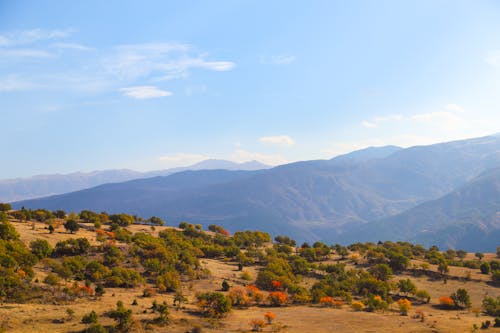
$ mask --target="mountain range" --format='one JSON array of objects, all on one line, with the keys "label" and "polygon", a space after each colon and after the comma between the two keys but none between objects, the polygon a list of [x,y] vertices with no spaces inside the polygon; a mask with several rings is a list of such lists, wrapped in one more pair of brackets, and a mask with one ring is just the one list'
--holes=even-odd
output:
[{"label": "mountain range", "polygon": [[125,212],[147,217],[153,215],[161,216],[171,225],[184,220],[194,223],[219,224],[231,230],[258,229],[277,234],[286,234],[300,241],[316,241],[347,243],[356,241],[409,240],[446,247],[461,247],[470,250],[492,250],[498,245],[500,201],[498,176],[500,165],[500,136],[488,136],[479,138],[402,149],[394,146],[365,149],[331,159],[300,162],[254,171],[208,170],[178,172],[174,174],[99,186],[66,194],[14,203],[15,207],[58,209],[77,211],[84,209],[113,212]]},{"label": "mountain range", "polygon": [[147,178],[158,176],[166,176],[175,173],[188,170],[207,170],[214,169],[237,170],[256,170],[268,168],[270,167],[256,161],[251,161],[243,163],[237,163],[225,160],[209,159],[186,167],[180,167],[155,171],[141,172],[125,169],[110,170],[87,172],[88,173],[80,172],[65,174],[39,175],[27,178],[23,178],[0,180],[0,202],[16,201],[36,198],[66,193],[97,186],[102,184],[109,183],[123,182],[134,179]]}]

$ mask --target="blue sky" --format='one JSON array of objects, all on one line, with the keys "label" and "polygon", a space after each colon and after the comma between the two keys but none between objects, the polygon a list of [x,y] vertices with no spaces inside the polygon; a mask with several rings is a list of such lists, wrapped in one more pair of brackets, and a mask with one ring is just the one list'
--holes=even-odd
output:
[{"label": "blue sky", "polygon": [[301,160],[327,158],[367,146],[393,144],[405,147],[496,133],[500,130],[500,4],[495,1],[262,1],[4,1],[0,2],[0,139],[4,145],[0,179],[42,174],[120,168],[152,170],[191,164],[205,158],[221,158],[241,162],[255,159],[272,165]]}]

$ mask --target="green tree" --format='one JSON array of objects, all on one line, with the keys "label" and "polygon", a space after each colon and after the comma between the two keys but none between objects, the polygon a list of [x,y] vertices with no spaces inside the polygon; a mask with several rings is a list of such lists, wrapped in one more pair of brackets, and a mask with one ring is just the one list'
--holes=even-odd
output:
[{"label": "green tree", "polygon": [[133,322],[132,314],[132,310],[128,309],[125,308],[123,303],[122,301],[118,301],[116,310],[112,310],[107,314],[108,316],[116,321],[116,323],[115,327],[118,331],[127,332],[130,330]]},{"label": "green tree", "polygon": [[467,291],[466,289],[460,288],[457,291],[450,296],[457,307],[470,309],[471,305],[470,296]]},{"label": "green tree", "polygon": [[73,219],[69,219],[64,225],[65,229],[68,231],[72,234],[78,231],[80,227],[77,221]]},{"label": "green tree", "polygon": [[218,292],[205,292],[197,295],[198,304],[202,311],[207,315],[217,318],[225,316],[231,310],[232,306],[230,298]]},{"label": "green tree", "polygon": [[482,262],[480,266],[480,270],[482,274],[489,274],[491,269],[491,267],[489,263],[487,262]]},{"label": "green tree", "polygon": [[0,224],[0,239],[5,240],[17,240],[19,239],[19,235],[14,226],[9,222],[3,222],[1,223]]},{"label": "green tree", "polygon": [[383,281],[387,281],[391,277],[393,273],[391,268],[389,265],[385,264],[376,264],[368,270],[371,275],[376,278]]},{"label": "green tree", "polygon": [[7,203],[0,203],[0,211],[4,212],[12,210],[12,208],[11,204]]},{"label": "green tree", "polygon": [[475,255],[475,257],[479,259],[480,260],[482,260],[484,258],[484,254],[480,252],[476,252]]},{"label": "green tree", "polygon": [[398,288],[400,293],[402,293],[407,296],[409,294],[415,294],[416,290],[417,290],[415,284],[409,279],[401,279],[400,281],[399,279],[397,286]]},{"label": "green tree", "polygon": [[81,322],[85,324],[96,324],[98,321],[98,316],[96,312],[92,310],[91,312],[83,316]]},{"label": "green tree", "polygon": [[31,242],[30,241],[30,246],[31,252],[35,255],[40,259],[42,259],[50,256],[53,250],[49,243],[46,240],[38,239]]}]

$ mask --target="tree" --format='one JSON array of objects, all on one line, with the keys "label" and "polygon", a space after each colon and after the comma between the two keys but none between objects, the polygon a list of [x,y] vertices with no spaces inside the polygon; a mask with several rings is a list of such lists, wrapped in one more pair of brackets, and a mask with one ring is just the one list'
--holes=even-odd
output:
[{"label": "tree", "polygon": [[414,294],[416,291],[416,287],[414,283],[409,279],[400,279],[397,285],[400,292],[401,293],[405,294],[407,296],[410,292],[410,294]]},{"label": "tree", "polygon": [[197,295],[198,305],[205,314],[211,317],[219,318],[225,316],[231,309],[231,300],[223,294],[219,292],[206,292]]},{"label": "tree", "polygon": [[74,220],[73,219],[69,219],[64,225],[65,229],[71,233],[72,234],[78,231],[80,227],[78,223]]},{"label": "tree", "polygon": [[499,259],[500,257],[500,247],[499,245],[496,249],[496,254]]},{"label": "tree", "polygon": [[228,282],[226,281],[228,280],[223,280],[222,284],[221,288],[222,286],[222,291],[228,291],[230,288],[230,286]]},{"label": "tree", "polygon": [[116,310],[112,310],[107,314],[108,316],[116,321],[116,325],[115,328],[120,331],[126,332],[130,330],[131,327],[133,322],[132,317],[132,310],[128,309],[125,308],[123,303],[122,301],[118,301]]},{"label": "tree", "polygon": [[475,255],[475,257],[479,259],[480,260],[482,260],[484,258],[484,254],[480,252],[476,252]]},{"label": "tree", "polygon": [[391,268],[389,265],[385,264],[376,264],[368,270],[371,275],[377,279],[384,281],[386,281],[391,277],[393,273]]},{"label": "tree", "polygon": [[1,223],[0,224],[0,239],[5,240],[17,240],[19,239],[19,235],[14,226],[9,222],[3,222]]},{"label": "tree", "polygon": [[438,265],[438,272],[442,274],[443,275],[448,273],[449,271],[448,265],[447,265],[446,261],[440,261]]},{"label": "tree", "polygon": [[56,218],[63,219],[66,217],[66,212],[62,210],[57,210],[53,212],[53,214]]},{"label": "tree", "polygon": [[482,274],[489,274],[491,269],[491,267],[489,263],[487,262],[482,262],[480,266],[480,270]]},{"label": "tree", "polygon": [[92,310],[91,312],[83,316],[81,322],[85,324],[96,324],[98,321],[98,316],[96,312]]},{"label": "tree", "polygon": [[42,259],[50,256],[53,250],[49,243],[46,240],[38,239],[31,242],[30,241],[30,246],[31,252],[35,255],[40,259]]},{"label": "tree", "polygon": [[11,204],[7,203],[0,203],[0,211],[2,212],[6,212],[12,210],[12,208]]},{"label": "tree", "polygon": [[53,234],[55,230],[52,224],[50,224],[48,228],[50,234]]},{"label": "tree", "polygon": [[164,225],[165,222],[160,218],[155,216],[152,216],[151,218],[146,221],[150,223],[150,224],[157,225]]},{"label": "tree", "polygon": [[457,257],[461,259],[464,259],[466,257],[467,253],[466,251],[462,250],[457,250],[456,253],[457,253]]},{"label": "tree", "polygon": [[466,289],[460,288],[457,291],[450,296],[454,303],[456,307],[470,309],[471,305],[470,297]]}]

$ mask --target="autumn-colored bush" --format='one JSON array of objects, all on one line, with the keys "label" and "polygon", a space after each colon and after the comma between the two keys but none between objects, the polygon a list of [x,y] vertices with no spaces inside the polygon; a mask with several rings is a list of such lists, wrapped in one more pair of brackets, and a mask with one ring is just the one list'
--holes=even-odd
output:
[{"label": "autumn-colored bush", "polygon": [[228,296],[231,300],[232,304],[236,306],[248,306],[250,302],[251,298],[249,297],[247,292],[245,288],[241,287],[233,287],[229,292]]},{"label": "autumn-colored bush", "polygon": [[362,302],[358,301],[353,301],[351,304],[352,309],[355,311],[362,311],[365,307],[365,306]]},{"label": "autumn-colored bush", "polygon": [[281,289],[283,285],[282,282],[274,280],[271,283],[274,290],[279,290]]},{"label": "autumn-colored bush", "polygon": [[399,299],[397,303],[398,303],[398,307],[400,311],[401,315],[407,315],[411,307],[411,303],[408,299],[404,298],[400,299]]},{"label": "autumn-colored bush", "polygon": [[260,291],[259,288],[253,285],[249,285],[246,287],[246,291],[248,295],[254,302],[258,304],[262,302],[264,300],[264,296],[263,292]]},{"label": "autumn-colored bush", "polygon": [[259,332],[263,329],[265,325],[265,321],[261,319],[252,319],[250,322],[250,326],[252,327],[252,331]]},{"label": "autumn-colored bush", "polygon": [[265,318],[268,324],[271,324],[274,319],[276,318],[276,314],[272,313],[274,312],[269,311],[264,314],[264,318]]},{"label": "autumn-colored bush", "polygon": [[272,306],[279,306],[285,304],[287,301],[288,297],[286,293],[278,291],[274,292],[270,292],[268,298]]},{"label": "autumn-colored bush", "polygon": [[446,308],[449,309],[453,308],[455,305],[455,304],[452,298],[448,296],[441,296],[439,299],[439,303],[442,308]]}]

